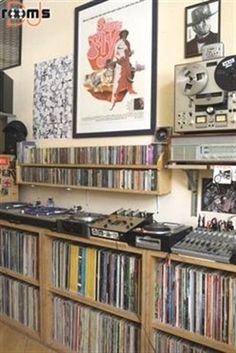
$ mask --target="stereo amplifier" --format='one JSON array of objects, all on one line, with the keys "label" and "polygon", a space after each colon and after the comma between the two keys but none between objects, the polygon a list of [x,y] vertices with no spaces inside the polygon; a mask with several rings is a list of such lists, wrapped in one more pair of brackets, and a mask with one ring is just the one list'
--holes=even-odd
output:
[{"label": "stereo amplifier", "polygon": [[236,145],[234,142],[236,139],[236,135],[230,134],[225,135],[194,135],[176,136],[172,136],[171,141],[171,146],[170,161],[173,162],[185,163],[190,162],[200,163],[203,162],[224,162],[229,163],[236,162]]}]

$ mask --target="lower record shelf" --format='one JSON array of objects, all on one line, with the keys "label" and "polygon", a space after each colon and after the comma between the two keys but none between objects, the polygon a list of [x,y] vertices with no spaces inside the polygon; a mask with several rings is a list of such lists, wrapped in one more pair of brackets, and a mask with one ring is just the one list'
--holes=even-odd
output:
[{"label": "lower record shelf", "polygon": [[78,294],[77,293],[67,292],[66,291],[51,287],[50,289],[49,289],[52,294],[62,296],[62,297],[70,299],[83,305],[86,305],[98,310],[104,311],[106,313],[117,316],[124,319],[131,321],[137,324],[141,323],[141,319],[139,315],[135,313],[130,312],[126,310],[119,309],[110,305],[101,303],[88,298]]},{"label": "lower record shelf", "polygon": [[171,335],[177,336],[189,341],[191,341],[197,344],[206,346],[215,350],[218,352],[226,353],[236,353],[236,346],[228,345],[230,344],[220,342],[204,336],[182,329],[177,328],[167,324],[160,323],[156,321],[153,324],[153,329],[167,333]]},{"label": "lower record shelf", "polygon": [[[21,332],[26,335],[37,340],[40,340],[40,333],[35,331],[36,330],[31,329],[27,326],[13,319],[12,319],[6,315],[2,314],[0,314],[0,321],[4,324],[9,326],[16,330]],[[1,353],[1,348],[0,351]]]},{"label": "lower record shelf", "polygon": [[54,295],[52,299],[52,311],[53,315],[52,330],[52,342],[58,344],[77,352],[87,352],[89,346],[89,352],[110,352],[141,353],[141,330],[140,326],[123,318],[122,319],[99,310],[82,304],[73,300]]}]

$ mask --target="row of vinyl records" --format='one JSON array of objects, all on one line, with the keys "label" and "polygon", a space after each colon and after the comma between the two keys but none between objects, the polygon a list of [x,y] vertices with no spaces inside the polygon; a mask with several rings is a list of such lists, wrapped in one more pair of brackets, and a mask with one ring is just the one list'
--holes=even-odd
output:
[{"label": "row of vinyl records", "polygon": [[0,314],[5,315],[12,319],[17,321],[33,330],[38,331],[39,329],[39,293],[38,289],[32,286],[13,279],[4,275],[0,275]]},{"label": "row of vinyl records", "polygon": [[140,281],[140,259],[136,256],[103,249],[75,245],[71,243],[58,240],[54,240],[52,248],[53,262],[53,285],[58,288],[76,292],[100,302],[112,305],[116,307],[134,312],[138,312],[139,308],[139,292],[138,288]]},{"label": "row of vinyl records", "polygon": [[156,264],[156,283],[155,316],[160,322],[169,324],[176,327],[181,328],[236,346],[236,276],[225,272],[198,267],[167,261],[163,261]]},{"label": "row of vinyl records", "polygon": [[75,302],[55,296],[53,302],[54,317],[53,330],[54,331],[53,338],[56,342],[69,348],[75,352],[92,353],[140,353],[140,330],[138,326],[130,322],[88,307],[87,307]]},{"label": "row of vinyl records", "polygon": [[160,332],[155,332],[154,335],[154,340],[155,352],[162,353],[217,353],[217,351],[207,348],[182,339],[178,338],[177,337]]},{"label": "row of vinyl records", "polygon": [[23,142],[18,143],[17,150],[17,155],[18,161],[22,163],[55,164],[134,164],[155,165],[160,155],[164,150],[164,144],[135,145],[129,146],[121,145],[123,146],[104,146],[82,147],[58,148],[36,148],[35,143],[23,141]]},{"label": "row of vinyl records", "polygon": [[27,276],[31,278],[37,279],[38,275],[38,237],[29,233],[23,232],[18,230],[14,230],[6,228],[0,228],[0,266],[4,267],[21,274]]},{"label": "row of vinyl records", "polygon": [[156,170],[147,170],[139,171],[141,170],[107,169],[94,169],[54,168],[46,167],[48,168],[36,167],[21,167],[21,179],[23,182],[40,183],[48,183],[56,185],[81,186],[113,188],[118,189],[153,191],[157,190],[157,180],[158,176]]}]

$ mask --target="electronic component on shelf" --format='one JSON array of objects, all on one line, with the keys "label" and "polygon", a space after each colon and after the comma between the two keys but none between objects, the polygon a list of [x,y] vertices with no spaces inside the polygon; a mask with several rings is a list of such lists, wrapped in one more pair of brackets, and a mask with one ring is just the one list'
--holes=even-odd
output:
[{"label": "electronic component on shelf", "polygon": [[156,250],[166,251],[169,252],[172,245],[181,239],[192,230],[192,227],[183,225],[178,223],[168,222],[153,222],[142,226],[144,227],[134,229],[127,237],[129,243],[138,247]]},{"label": "electronic component on shelf", "polygon": [[236,134],[219,135],[196,135],[172,136],[171,140],[170,159],[171,162],[182,163],[192,162],[196,163],[215,162],[229,162],[231,163],[236,161],[236,146],[234,142]]},{"label": "electronic component on shelf", "polygon": [[236,231],[215,231],[199,228],[197,228],[191,232],[183,239],[170,248],[172,252],[177,254],[196,257],[203,258],[210,260],[226,263],[232,263],[236,264]]},{"label": "electronic component on shelf", "polygon": [[144,212],[137,210],[135,211],[130,209],[126,210],[122,208],[103,219],[100,219],[94,222],[91,226],[91,235],[106,238],[118,240],[125,240],[125,235],[133,229],[144,224],[152,222],[153,213]]},{"label": "electronic component on shelf", "polygon": [[87,212],[83,211],[77,211],[79,212],[74,212],[64,218],[59,218],[57,221],[57,231],[61,233],[65,233],[75,235],[77,236],[88,237],[91,235],[90,232],[90,227],[95,221],[104,219],[108,216],[103,215],[103,214]]},{"label": "electronic component on shelf", "polygon": [[184,133],[191,132],[232,130],[236,128],[236,56],[223,57],[199,62],[183,64],[175,66],[175,131]]},{"label": "electronic component on shelf", "polygon": [[0,205],[0,210],[14,209],[18,209],[28,207],[32,205],[30,203],[22,202],[1,202]]},{"label": "electronic component on shelf", "polygon": [[0,219],[3,219],[11,223],[21,224],[25,224],[44,228],[55,231],[57,230],[56,222],[59,217],[66,217],[70,210],[65,208],[56,207],[33,206],[30,204],[26,204],[25,206],[16,208],[12,207],[12,208],[0,209]]}]

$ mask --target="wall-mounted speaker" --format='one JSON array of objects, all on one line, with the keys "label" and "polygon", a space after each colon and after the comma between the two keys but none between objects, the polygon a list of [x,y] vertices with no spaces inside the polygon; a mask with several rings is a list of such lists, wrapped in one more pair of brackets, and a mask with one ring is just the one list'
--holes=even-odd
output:
[{"label": "wall-mounted speaker", "polygon": [[169,141],[170,138],[172,133],[172,127],[161,127],[157,129],[155,135],[156,141],[159,142],[165,143]]},{"label": "wall-mounted speaker", "polygon": [[4,133],[5,131],[5,149],[4,153],[7,154],[15,155],[16,157],[17,151],[17,142],[25,141],[27,134],[27,130],[26,126],[20,121],[18,120],[14,120],[9,123],[6,126],[3,130]]},{"label": "wall-mounted speaker", "polygon": [[10,114],[12,114],[13,110],[13,81],[5,72],[1,71],[0,72],[0,116],[1,114],[1,113]]}]

